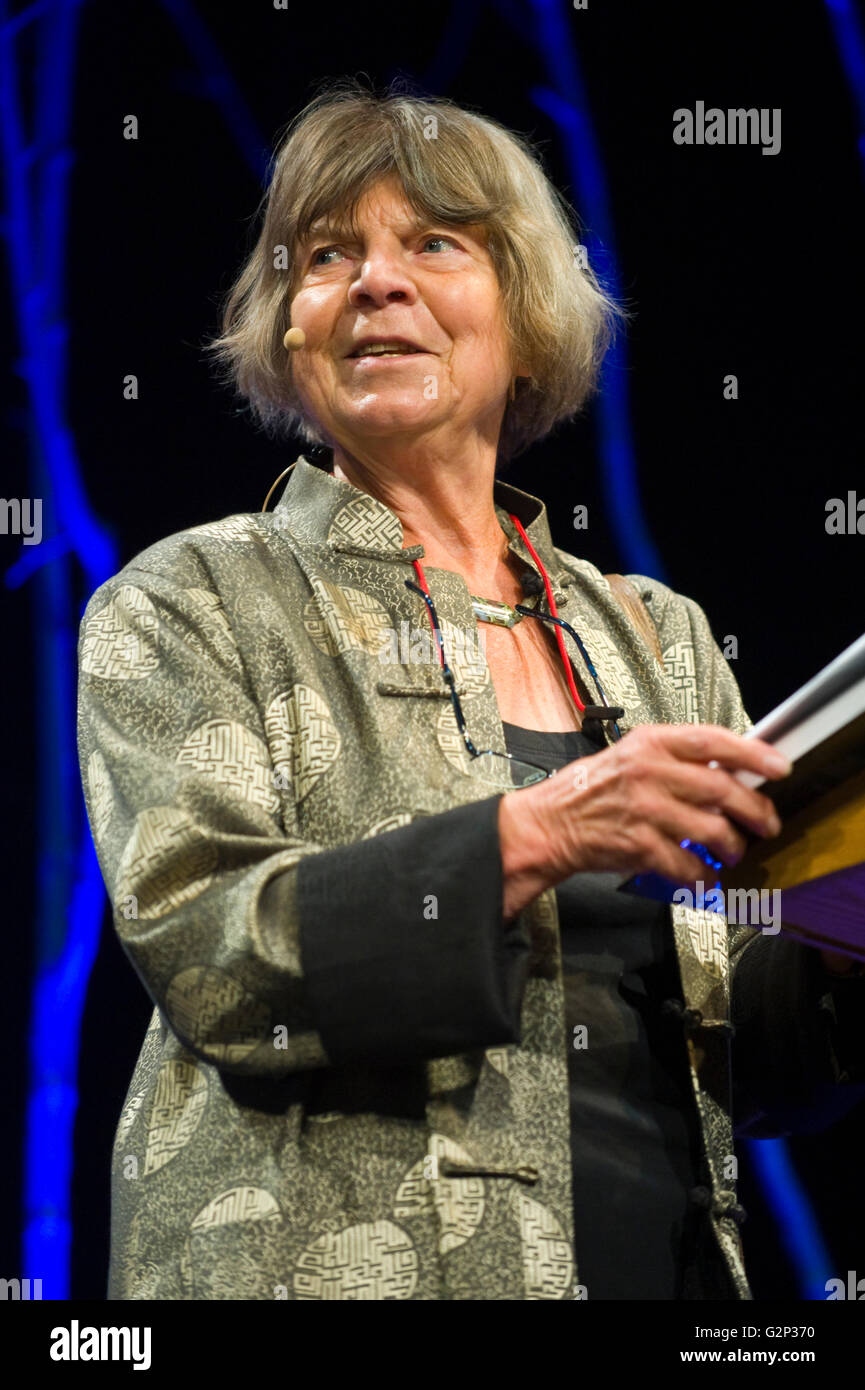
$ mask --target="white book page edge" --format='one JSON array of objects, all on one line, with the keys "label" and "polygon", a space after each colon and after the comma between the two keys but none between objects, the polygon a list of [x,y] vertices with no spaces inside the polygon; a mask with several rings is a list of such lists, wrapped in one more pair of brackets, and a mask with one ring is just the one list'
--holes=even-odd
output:
[{"label": "white book page edge", "polygon": [[[761,732],[761,726],[773,718],[772,714],[756,725],[744,737],[758,737],[764,739],[793,762],[830,737],[859,715],[865,708],[865,676],[848,689],[808,716],[793,728],[775,738]],[[752,788],[763,784],[767,779],[758,774],[742,770],[734,774],[741,783]]]}]

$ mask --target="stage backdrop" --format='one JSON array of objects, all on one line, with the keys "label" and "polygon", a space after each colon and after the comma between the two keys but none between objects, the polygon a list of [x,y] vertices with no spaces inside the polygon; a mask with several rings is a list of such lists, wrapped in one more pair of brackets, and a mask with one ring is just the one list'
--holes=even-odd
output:
[{"label": "stage backdrop", "polygon": [[[516,461],[504,476],[546,499],[555,543],[607,570],[648,569],[704,606],[756,720],[861,632],[865,486],[862,421],[865,171],[863,92],[854,85],[858,15],[841,25],[837,6],[738,1],[725,5],[452,0],[432,7],[181,3],[78,6],[64,54],[38,14],[4,45],[26,128],[42,119],[42,186],[10,164],[4,285],[5,437],[2,489],[7,498],[47,498],[40,544],[2,534],[5,751],[3,784],[6,914],[6,1108],[20,1143],[3,1145],[6,1238],[0,1275],[19,1270],[20,1210],[49,1188],[58,1210],[31,1211],[31,1232],[71,1220],[71,1292],[101,1299],[105,1287],[110,1144],[150,1009],[104,913],[94,928],[78,890],[80,792],[69,760],[74,721],[73,629],[99,574],[174,530],[259,507],[271,482],[299,450],[256,434],[243,407],[215,383],[200,343],[216,327],[219,302],[251,241],[264,168],[277,133],[326,79],[356,74],[380,87],[398,75],[413,89],[465,102],[538,142],[550,173],[584,218],[583,242],[633,315],[605,379],[604,396],[584,416]],[[863,1220],[858,1185],[865,1125],[862,1107],[828,1134],[792,1138],[787,1146],[834,1275],[862,1264]],[[746,1253],[757,1297],[800,1297],[803,1286],[795,1250],[743,1148]],[[35,1077],[51,1089],[51,1057],[63,1054],[65,1071],[56,1131],[37,1102],[43,1173],[26,1122]],[[81,1025],[52,1005],[53,969],[72,930],[83,933],[84,955],[64,961],[83,1000]],[[746,143],[706,143],[707,110],[757,109],[759,137]],[[41,321],[28,297],[35,276],[52,308]],[[826,529],[832,499],[843,499],[844,528]]]}]

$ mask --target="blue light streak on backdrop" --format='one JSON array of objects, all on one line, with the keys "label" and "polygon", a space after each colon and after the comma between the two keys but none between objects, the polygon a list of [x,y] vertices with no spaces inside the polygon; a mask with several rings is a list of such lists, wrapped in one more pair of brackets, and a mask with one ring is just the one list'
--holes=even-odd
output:
[{"label": "blue light streak on backdrop", "polygon": [[865,27],[851,0],[826,0],[826,7],[833,31],[841,62],[848,82],[858,121],[858,132],[857,147],[865,169]]},{"label": "blue light streak on backdrop", "polygon": [[[560,0],[531,0],[537,46],[546,64],[551,86],[533,88],[531,98],[557,125],[561,133],[580,216],[587,225],[588,260],[614,297],[621,300],[621,284],[616,256],[612,217],[601,155],[594,134],[589,105],[571,32],[564,16],[574,19],[574,12]],[[605,359],[596,407],[607,520],[612,529],[627,571],[667,581],[667,570],[651,535],[640,502],[636,452],[631,431],[626,342],[620,333]]]},{"label": "blue light streak on backdrop", "polygon": [[[29,1030],[29,1080],[25,1139],[22,1277],[41,1278],[44,1298],[68,1298],[72,1233],[70,1200],[81,1020],[107,898],[88,825],[80,785],[76,740],[77,634],[86,596],[119,569],[118,550],[110,533],[94,517],[87,502],[65,409],[69,328],[63,317],[68,178],[74,161],[68,142],[80,0],[35,4],[13,17],[5,0],[0,0],[0,127],[5,170],[3,223],[20,355],[15,367],[24,382],[29,410],[32,497],[41,498],[45,538],[39,546],[26,547],[4,577],[9,589],[31,582],[35,665],[38,859],[35,908],[35,972]],[[166,6],[198,65],[201,89],[219,104],[233,138],[259,181],[265,174],[268,150],[238,89],[205,28],[187,0],[166,0]],[[25,131],[15,45],[22,35],[35,39],[33,132]]]},{"label": "blue light streak on backdrop", "polygon": [[804,1300],[817,1301],[826,1299],[826,1282],[833,1276],[832,1261],[806,1194],[797,1175],[786,1143],[779,1139],[748,1139],[745,1143],[750,1162],[773,1212],[782,1240],[797,1274],[800,1295]]},{"label": "blue light streak on backdrop", "polygon": [[[92,589],[116,568],[116,549],[87,506],[65,410],[68,329],[63,317],[67,192],[72,155],[67,143],[79,4],[74,1],[33,7],[12,18],[5,2],[0,5],[0,126],[4,159],[4,231],[20,355],[15,366],[24,383],[29,411],[32,495],[42,499],[46,543],[27,549],[4,577],[10,589],[31,582],[35,677],[36,774],[38,851],[35,899],[35,974],[29,1030],[29,1090],[26,1116],[22,1277],[42,1278],[44,1298],[67,1297],[71,1243],[70,1192],[80,1026],[87,983],[98,944],[105,894],[84,812],[76,754],[76,643],[79,614],[73,598],[83,576]],[[25,132],[14,44],[29,28],[35,31],[34,93],[32,133]]]}]

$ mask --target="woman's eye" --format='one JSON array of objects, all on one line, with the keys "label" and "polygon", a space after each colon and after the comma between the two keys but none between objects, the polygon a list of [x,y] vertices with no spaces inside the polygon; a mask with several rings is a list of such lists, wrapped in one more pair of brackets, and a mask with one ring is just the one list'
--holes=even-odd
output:
[{"label": "woman's eye", "polygon": [[441,234],[434,234],[425,239],[424,246],[425,249],[429,247],[430,243],[444,243],[452,247],[456,244],[450,238]]},{"label": "woman's eye", "polygon": [[339,248],[334,246],[315,249],[310,260],[314,266],[329,264],[331,262],[326,262],[319,259],[320,257],[340,254]]}]

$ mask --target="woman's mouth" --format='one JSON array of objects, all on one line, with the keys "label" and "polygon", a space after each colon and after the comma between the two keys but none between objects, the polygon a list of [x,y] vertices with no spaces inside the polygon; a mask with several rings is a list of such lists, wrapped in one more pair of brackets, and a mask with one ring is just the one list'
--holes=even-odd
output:
[{"label": "woman's mouth", "polygon": [[403,358],[415,355],[424,355],[425,350],[406,340],[385,339],[383,340],[368,340],[359,344],[348,356],[353,360],[362,360]]}]

